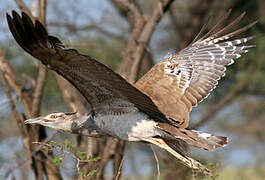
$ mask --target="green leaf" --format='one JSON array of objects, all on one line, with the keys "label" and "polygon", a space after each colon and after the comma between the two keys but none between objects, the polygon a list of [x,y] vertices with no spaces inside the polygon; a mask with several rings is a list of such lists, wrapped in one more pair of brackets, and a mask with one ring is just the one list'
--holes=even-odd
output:
[{"label": "green leaf", "polygon": [[51,141],[50,140],[49,145],[54,146],[57,144],[55,141]]},{"label": "green leaf", "polygon": [[90,171],[87,175],[83,176],[86,178],[91,178],[96,172],[96,170],[94,170]]},{"label": "green leaf", "polygon": [[94,162],[99,160],[102,159],[98,156],[99,157],[89,158],[88,159],[89,162]]},{"label": "green leaf", "polygon": [[75,148],[75,144],[74,146],[67,138],[64,143],[65,143],[65,146],[68,151],[70,151]]},{"label": "green leaf", "polygon": [[53,163],[54,162],[56,166],[60,166],[62,164],[63,160],[63,158],[61,157],[56,157],[53,159]]},{"label": "green leaf", "polygon": [[86,159],[86,153],[81,151],[77,151],[76,155],[79,159],[83,160]]},{"label": "green leaf", "polygon": [[45,145],[43,145],[41,149],[44,151],[49,151],[50,150],[49,146]]}]

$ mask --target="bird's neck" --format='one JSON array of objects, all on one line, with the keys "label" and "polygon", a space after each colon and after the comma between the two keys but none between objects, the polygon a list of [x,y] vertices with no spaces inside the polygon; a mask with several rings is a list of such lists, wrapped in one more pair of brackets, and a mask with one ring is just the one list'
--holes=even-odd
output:
[{"label": "bird's neck", "polygon": [[94,117],[92,115],[85,113],[86,114],[81,114],[77,115],[76,121],[73,122],[71,126],[71,133],[87,136],[94,137],[98,137],[102,136],[102,134],[99,128],[95,125],[94,121]]}]

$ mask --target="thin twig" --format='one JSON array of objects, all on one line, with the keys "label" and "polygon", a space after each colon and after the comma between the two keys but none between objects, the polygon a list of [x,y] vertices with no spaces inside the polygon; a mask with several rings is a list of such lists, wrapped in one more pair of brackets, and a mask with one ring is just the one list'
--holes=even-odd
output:
[{"label": "thin twig", "polygon": [[31,157],[34,157],[37,153],[38,152],[40,151],[45,144],[47,144],[47,142],[48,142],[58,133],[57,131],[53,133],[42,141],[41,143],[40,141],[40,145],[35,148],[30,154],[30,157],[25,158],[27,159],[21,161],[16,165],[12,167],[8,170],[7,171],[4,177],[5,179],[8,178],[9,174],[11,173],[18,168],[20,168],[24,166],[27,162],[31,160]]},{"label": "thin twig", "polygon": [[122,156],[122,159],[119,165],[118,171],[115,177],[115,180],[118,180],[120,178],[121,172],[122,167],[124,159],[124,156]]},{"label": "thin twig", "polygon": [[156,163],[157,171],[157,180],[161,179],[160,178],[160,171],[159,160],[154,148],[153,149],[153,145],[151,143],[150,146],[152,150]]}]

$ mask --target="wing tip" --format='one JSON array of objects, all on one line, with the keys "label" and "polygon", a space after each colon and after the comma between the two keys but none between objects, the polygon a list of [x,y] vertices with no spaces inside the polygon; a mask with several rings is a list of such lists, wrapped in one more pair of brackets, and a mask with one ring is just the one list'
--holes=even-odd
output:
[{"label": "wing tip", "polygon": [[7,19],[12,19],[8,12],[6,14]]},{"label": "wing tip", "polygon": [[8,12],[7,14],[6,12],[6,17],[9,28],[10,30],[10,25],[13,19]]},{"label": "wing tip", "polygon": [[[247,30],[254,26],[254,25],[258,23],[258,20],[255,21],[246,25],[243,27],[235,31],[233,31],[229,33],[227,32],[229,31],[240,22],[242,18],[246,15],[246,11],[245,11],[239,15],[234,21],[227,25],[222,27],[221,30],[220,30],[214,34],[211,33],[210,34],[211,30],[205,35],[201,38],[195,42],[193,40],[193,45],[195,45],[201,43],[213,42],[216,43],[223,40],[226,40]],[[214,27],[216,26],[223,21],[230,15],[232,9],[231,7],[223,17],[221,17],[221,21],[217,22],[214,26]],[[227,38],[223,38],[226,36],[227,36]],[[216,42],[213,41],[216,40]],[[221,35],[224,34],[226,35]],[[225,33],[226,31],[227,33]],[[197,37],[196,38],[197,40]]]},{"label": "wing tip", "polygon": [[[41,60],[42,62],[43,60],[43,55],[39,54],[34,50],[39,49],[43,49],[47,48],[49,49],[54,47],[54,43],[56,45],[56,42],[50,42],[49,40],[48,33],[46,29],[42,24],[42,23],[37,20],[30,18],[30,16],[25,12],[21,12],[21,15],[14,10],[12,10],[11,13],[6,13],[7,20],[9,28],[10,31],[14,38],[21,48],[36,58]],[[63,46],[55,46],[57,47],[61,47]]]},{"label": "wing tip", "polygon": [[[38,47],[47,46],[47,42],[49,42],[52,44],[60,44],[60,47],[64,47],[62,43],[58,38],[53,36],[49,36],[49,35],[44,25],[38,20],[32,20],[29,15],[25,12],[22,11],[20,16],[15,10],[12,10],[11,13],[12,14],[6,13],[6,16],[9,28],[11,32],[15,39],[22,48],[24,49],[29,47],[33,45],[30,43],[34,43],[36,46],[35,40],[36,41],[42,42],[43,45],[42,45]],[[30,41],[30,40],[26,38],[28,36],[32,40],[32,37],[35,41]]]},{"label": "wing tip", "polygon": [[28,13],[26,13],[23,11],[22,10],[21,16],[24,17],[22,16],[26,17],[24,16],[30,17],[26,14]]}]

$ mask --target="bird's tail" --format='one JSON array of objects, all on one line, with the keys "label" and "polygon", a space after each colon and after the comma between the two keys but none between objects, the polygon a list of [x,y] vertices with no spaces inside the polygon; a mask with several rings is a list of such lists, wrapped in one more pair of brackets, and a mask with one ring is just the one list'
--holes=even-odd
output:
[{"label": "bird's tail", "polygon": [[141,139],[143,140],[156,145],[172,154],[174,156],[187,166],[193,169],[195,169],[200,170],[206,174],[207,174],[211,175],[211,171],[199,162],[187,156],[186,150],[184,149],[183,148],[182,143],[186,143],[192,146],[205,149],[211,151],[215,149],[220,147],[224,147],[228,142],[228,141],[227,137],[217,136],[212,135],[207,133],[203,133],[198,131],[175,127],[169,124],[165,123],[160,123],[159,122],[158,127],[161,131],[161,136],[163,137],[152,137]]},{"label": "bird's tail", "polygon": [[228,142],[228,138],[227,137],[219,136],[215,136],[210,134],[197,131],[193,130],[190,130],[182,128],[178,128],[168,124],[164,123],[161,123],[157,126],[162,130],[163,134],[163,137],[166,139],[172,139],[170,140],[176,139],[180,139],[190,145],[198,148],[202,148],[209,151],[213,151],[215,149],[220,147],[224,147]]},{"label": "bird's tail", "polygon": [[200,171],[206,174],[210,175],[212,174],[210,170],[205,166],[203,165],[199,162],[191,158],[186,155],[182,154],[184,153],[176,152],[179,150],[176,150],[169,145],[166,141],[161,138],[157,138],[149,137],[147,138],[143,138],[142,140],[156,145],[161,148],[167,151],[179,160],[185,165],[190,168],[199,170]]}]

